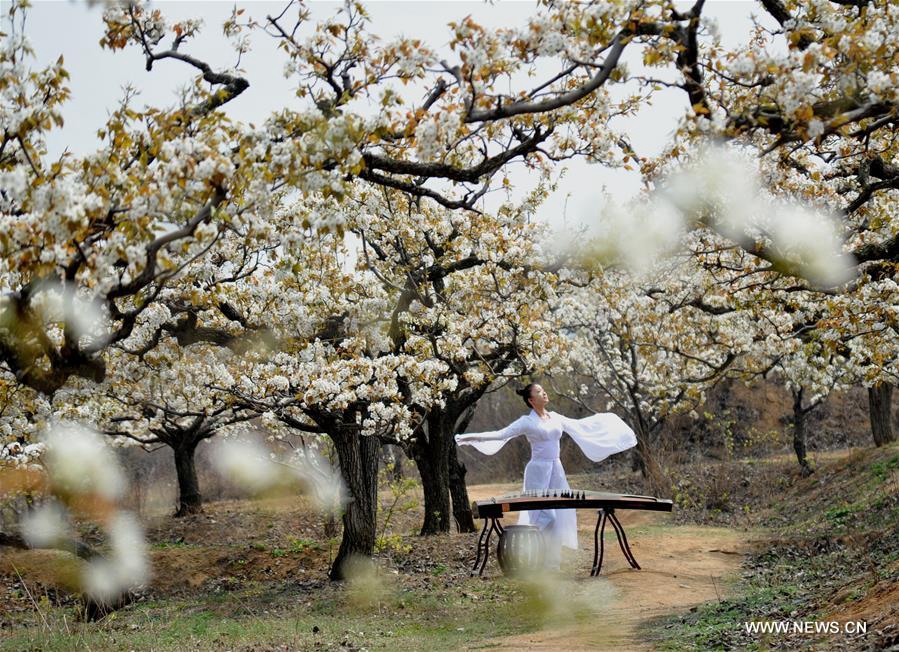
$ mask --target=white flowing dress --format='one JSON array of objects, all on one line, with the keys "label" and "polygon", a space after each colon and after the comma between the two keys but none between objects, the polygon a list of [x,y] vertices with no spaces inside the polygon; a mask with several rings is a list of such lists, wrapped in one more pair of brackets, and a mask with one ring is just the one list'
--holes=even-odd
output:
[{"label": "white flowing dress", "polygon": [[[634,447],[637,443],[634,431],[613,413],[600,413],[581,419],[571,419],[554,412],[548,412],[549,418],[543,419],[532,409],[530,414],[522,416],[504,429],[492,432],[459,434],[455,438],[457,444],[471,446],[483,454],[494,455],[512,438],[523,434],[531,445],[531,458],[524,470],[524,491],[561,490],[570,489],[560,458],[560,442],[563,432],[567,433],[591,461],[598,462],[614,454]],[[574,549],[578,548],[576,512],[572,509],[520,512],[519,523],[539,526],[550,541],[547,552],[553,557],[553,547],[558,552],[559,544]]]}]

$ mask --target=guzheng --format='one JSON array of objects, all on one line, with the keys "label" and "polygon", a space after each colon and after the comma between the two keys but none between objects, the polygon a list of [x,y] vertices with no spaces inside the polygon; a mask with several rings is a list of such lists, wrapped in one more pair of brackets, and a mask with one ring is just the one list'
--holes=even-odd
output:
[{"label": "guzheng", "polygon": [[502,518],[502,514],[507,512],[554,509],[630,509],[672,512],[672,501],[649,496],[618,494],[589,491],[563,490],[544,491],[519,493],[472,502],[472,510],[476,518]]},{"label": "guzheng", "polygon": [[472,573],[479,568],[479,575],[483,574],[489,555],[490,536],[494,531],[502,538],[504,530],[500,522],[506,512],[549,510],[547,509],[598,509],[598,518],[594,533],[594,558],[590,576],[599,576],[604,556],[604,533],[607,522],[612,525],[623,554],[631,567],[640,570],[639,566],[630,549],[623,527],[615,514],[615,509],[627,509],[672,512],[673,505],[671,500],[648,496],[574,490],[546,490],[507,495],[473,502],[472,509],[474,516],[485,521],[479,538],[476,558]]}]

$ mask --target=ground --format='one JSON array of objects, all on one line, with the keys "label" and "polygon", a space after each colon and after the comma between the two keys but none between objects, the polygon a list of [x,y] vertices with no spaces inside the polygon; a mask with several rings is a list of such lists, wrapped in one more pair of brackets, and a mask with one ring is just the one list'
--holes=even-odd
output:
[{"label": "ground", "polygon": [[[134,602],[97,624],[76,620],[76,599],[58,585],[58,563],[69,563],[65,553],[3,550],[0,567],[0,648],[14,650],[184,650],[267,650],[644,649],[742,649],[760,646],[739,636],[742,620],[768,612],[782,618],[772,604],[816,617],[860,618],[884,630],[897,612],[893,549],[856,520],[870,500],[879,523],[894,507],[876,496],[884,487],[895,489],[899,449],[870,453],[845,452],[818,461],[818,473],[808,480],[795,473],[790,460],[733,462],[724,470],[712,467],[678,479],[675,490],[684,506],[673,513],[619,512],[642,571],[630,570],[609,531],[602,577],[589,578],[595,513],[579,513],[581,549],[564,558],[561,574],[521,582],[503,577],[493,556],[483,577],[469,577],[477,534],[416,537],[419,509],[395,511],[392,528],[397,536],[387,539],[374,568],[362,567],[345,585],[328,582],[326,573],[338,541],[326,536],[323,520],[302,497],[210,503],[201,514],[178,520],[162,514],[147,520],[154,576],[137,594]],[[865,574],[865,550],[842,538],[819,551],[814,515],[840,537],[862,537],[870,559],[887,559],[886,566]],[[576,488],[636,491],[637,480],[623,476],[603,483],[587,476],[571,478]],[[482,485],[469,488],[473,499],[516,491],[518,485]],[[820,579],[814,559],[823,567],[844,562],[850,571]],[[849,649],[827,640],[808,649]],[[838,487],[842,493],[838,503],[827,487]],[[799,524],[807,540],[788,528]],[[733,481],[724,491],[719,474]],[[382,493],[384,506],[393,501],[390,492]]]},{"label": "ground", "polygon": [[[135,603],[116,613],[113,620],[99,624],[74,623],[73,601],[54,591],[54,561],[66,555],[47,551],[7,551],[0,565],[6,584],[3,630],[9,649],[66,649],[74,638],[92,649],[114,649],[125,636],[132,645],[174,650],[189,642],[191,649],[213,649],[226,641],[239,649],[315,649],[420,649],[422,637],[433,637],[430,649],[608,649],[614,646],[636,650],[636,627],[649,617],[679,612],[727,591],[728,576],[738,567],[746,537],[723,527],[672,526],[669,514],[620,513],[643,571],[630,570],[609,532],[603,576],[591,579],[593,512],[579,513],[582,549],[566,556],[561,575],[523,583],[503,577],[493,556],[482,579],[468,577],[477,535],[455,534],[423,538],[410,535],[401,540],[413,550],[381,553],[379,571],[346,587],[333,586],[324,578],[335,543],[322,540],[320,521],[302,501],[281,499],[265,501],[232,501],[208,504],[204,514],[182,519],[162,519],[148,529],[155,576]],[[510,485],[472,486],[472,498],[505,493]],[[269,630],[254,644],[253,632]],[[498,626],[492,620],[500,614],[507,621]]]},{"label": "ground", "polygon": [[[747,516],[758,527],[760,546],[744,561],[734,595],[720,602],[706,603],[692,613],[660,621],[670,633],[660,647],[665,650],[702,649],[899,651],[899,530],[899,443],[879,448],[866,448],[832,453],[817,460],[815,473],[806,478],[778,460],[755,461],[742,495],[733,499],[738,504],[767,506]],[[742,621],[810,625],[831,623],[847,630],[821,635],[799,632],[758,635],[733,625]],[[773,496],[764,498],[765,486]]]},{"label": "ground", "polygon": [[[596,650],[619,649],[635,650],[653,649],[652,644],[641,642],[640,626],[657,616],[682,612],[699,603],[719,599],[725,594],[743,556],[751,545],[751,536],[732,529],[682,525],[673,525],[670,513],[621,511],[617,515],[627,531],[630,546],[641,567],[641,571],[632,570],[624,559],[612,533],[606,533],[606,551],[602,575],[598,578],[588,577],[593,555],[592,538],[597,513],[587,510],[578,510],[580,550],[567,553],[561,579],[552,587],[561,606],[558,615],[548,608],[548,621],[540,630],[491,640],[485,647],[493,649]],[[477,500],[513,490],[512,486],[479,485],[470,488],[471,498]],[[565,618],[565,612],[572,610],[572,602],[575,609],[583,612],[583,618]],[[552,621],[554,616],[560,621],[557,628]]]}]

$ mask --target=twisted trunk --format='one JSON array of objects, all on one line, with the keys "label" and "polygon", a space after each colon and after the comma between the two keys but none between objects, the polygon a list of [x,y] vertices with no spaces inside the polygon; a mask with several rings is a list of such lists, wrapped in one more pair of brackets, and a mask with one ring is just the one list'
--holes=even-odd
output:
[{"label": "twisted trunk", "polygon": [[390,480],[395,481],[401,480],[404,476],[403,458],[405,455],[400,446],[392,444],[384,444],[381,449],[383,462],[385,466],[392,465],[389,475]]},{"label": "twisted trunk", "polygon": [[427,437],[420,435],[411,447],[413,457],[421,477],[424,499],[424,519],[420,534],[425,535],[449,532],[450,527],[449,460],[449,449],[455,444],[452,437],[453,427],[447,427],[445,415],[435,412],[427,417]]},{"label": "twisted trunk", "polygon": [[199,441],[189,440],[172,447],[179,489],[179,497],[178,508],[175,514],[176,517],[182,517],[191,514],[202,512],[202,498],[200,493],[195,461],[195,453]]},{"label": "twisted trunk", "polygon": [[868,388],[869,412],[872,436],[875,444],[878,447],[891,443],[896,439],[892,429],[891,408],[893,386],[884,382]]},{"label": "twisted trunk", "polygon": [[813,407],[804,408],[802,404],[804,392],[802,388],[793,392],[793,447],[803,474],[805,476],[811,475],[813,471],[807,460],[806,429],[806,415]]},{"label": "twisted trunk", "polygon": [[643,475],[649,482],[654,491],[662,495],[667,495],[671,493],[671,485],[649,444],[646,437],[641,432],[636,432],[637,442],[635,453],[638,465]]},{"label": "twisted trunk", "polygon": [[451,495],[453,514],[459,533],[477,532],[474,522],[465,478],[468,469],[458,460],[457,447],[453,441],[449,448],[449,487]]},{"label": "twisted trunk", "polygon": [[[450,491],[452,499],[453,516],[460,533],[476,532],[477,528],[474,523],[472,510],[465,480],[467,469],[458,459],[458,449],[453,438],[449,446],[449,471]],[[461,416],[457,421],[454,434],[465,432],[474,416],[474,406],[483,392],[472,394]]]},{"label": "twisted trunk", "polygon": [[18,534],[7,533],[0,531],[0,546],[6,546],[24,550],[41,549],[59,550],[71,553],[83,560],[87,561],[100,556],[100,553],[89,545],[78,539],[63,539],[47,545],[34,547],[27,543],[22,535]]},{"label": "twisted trunk", "polygon": [[[0,532],[0,547],[6,546],[24,550],[44,549],[65,551],[85,561],[103,557],[100,552],[82,541],[74,538],[64,539],[45,546],[32,546],[20,535]],[[80,604],[76,613],[79,619],[86,622],[94,622],[102,619],[111,613],[132,602],[134,596],[131,590],[126,590],[113,597],[105,600],[98,600],[86,594],[80,595]]]},{"label": "twisted trunk", "polygon": [[355,557],[370,558],[373,553],[376,534],[377,502],[377,478],[380,444],[376,437],[362,436],[355,430],[342,429],[331,435],[336,450],[343,479],[349,492],[350,501],[346,507],[342,517],[343,531],[341,543],[328,575],[333,580],[346,580],[348,569],[347,563]]},{"label": "twisted trunk", "polygon": [[[647,479],[653,491],[663,495],[669,495],[672,489],[671,484],[665,474],[654,453],[650,440],[653,430],[647,423],[640,412],[636,411],[632,416],[633,425],[637,443],[633,451],[631,461],[633,470],[640,470],[643,477]],[[656,427],[660,427],[661,422],[657,422]]]}]

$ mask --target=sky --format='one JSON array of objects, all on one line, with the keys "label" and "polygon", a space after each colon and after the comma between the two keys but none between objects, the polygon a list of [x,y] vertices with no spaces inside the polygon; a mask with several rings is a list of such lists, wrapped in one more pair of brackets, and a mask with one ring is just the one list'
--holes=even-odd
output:
[{"label": "sky", "polygon": [[[161,61],[149,73],[137,48],[131,47],[114,53],[101,49],[103,3],[90,4],[65,0],[35,0],[24,29],[36,52],[35,68],[63,56],[69,73],[72,97],[63,110],[66,125],[48,138],[49,154],[54,158],[67,149],[77,155],[97,147],[96,133],[121,98],[123,86],[130,84],[141,91],[137,104],[168,105],[175,101],[177,91],[195,77],[193,69],[177,61]],[[419,38],[452,60],[456,58],[447,46],[451,34],[446,24],[469,15],[486,27],[523,25],[534,10],[535,2],[500,0],[494,3],[444,0],[418,1],[383,0],[365,3],[371,17],[370,31],[386,39],[401,35]],[[622,204],[640,190],[639,175],[575,161],[569,164],[557,190],[540,209],[537,217],[562,230],[595,223],[607,195]],[[239,62],[252,86],[226,107],[233,118],[260,124],[274,107],[298,105],[291,83],[283,78],[284,55],[275,49],[276,40],[261,33],[253,37],[251,50]],[[236,65],[236,55],[221,31],[221,24],[230,14],[234,1],[154,1],[171,23],[186,18],[202,18],[205,26],[199,38],[188,42],[182,49],[220,69]],[[625,125],[632,145],[641,156],[657,153],[668,139],[685,107],[686,96],[681,90],[667,90]],[[761,13],[757,3],[743,0],[709,0],[703,14],[716,18],[725,46],[747,41],[753,13]],[[261,22],[267,14],[278,15],[287,2],[236,2],[249,15]],[[341,3],[310,1],[313,20],[331,15]],[[523,193],[533,182],[520,165],[509,174],[513,185]],[[633,72],[640,66],[633,50],[623,58]]]}]

